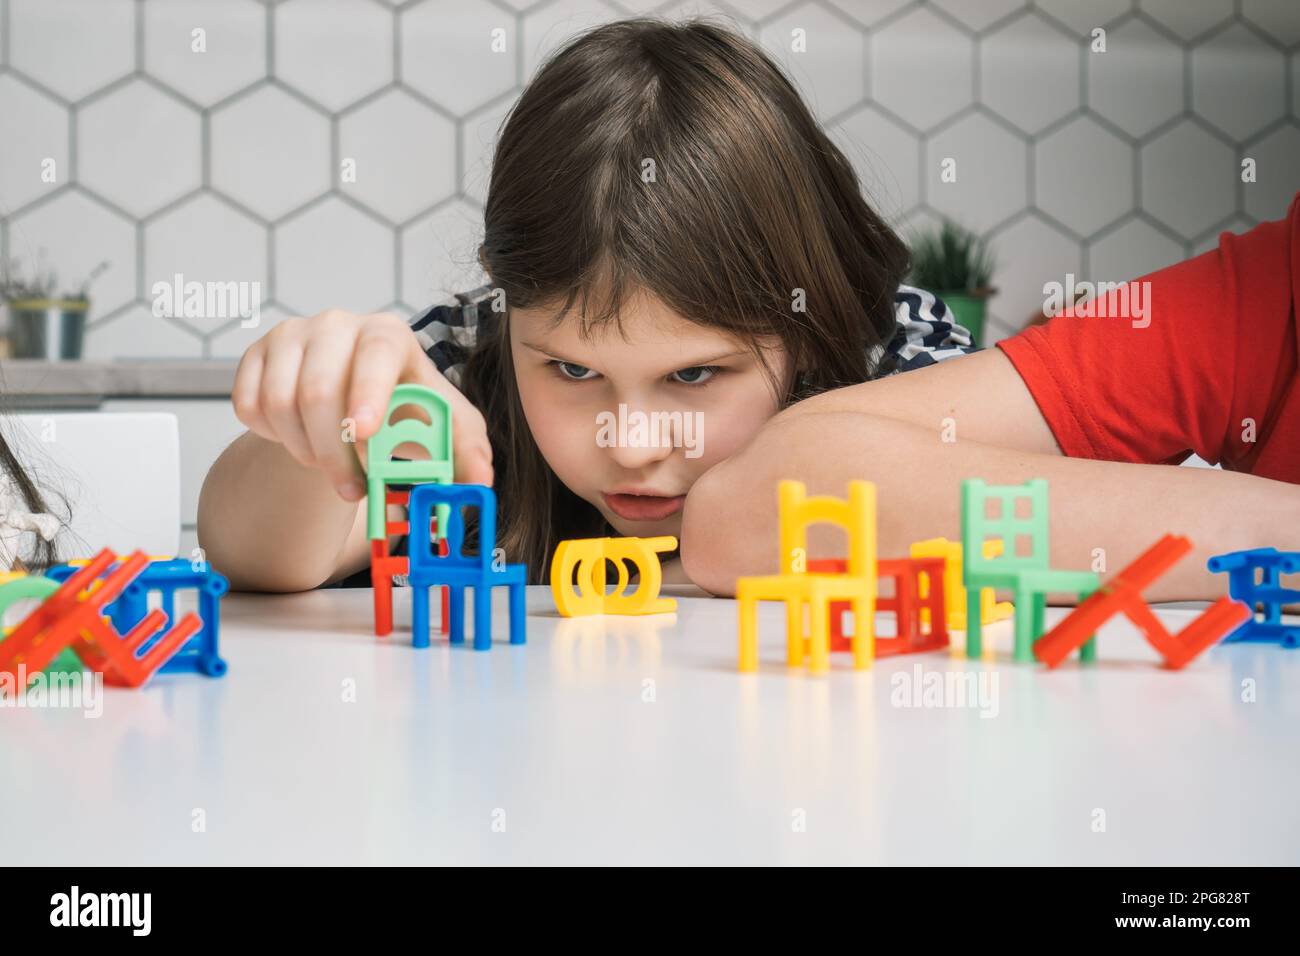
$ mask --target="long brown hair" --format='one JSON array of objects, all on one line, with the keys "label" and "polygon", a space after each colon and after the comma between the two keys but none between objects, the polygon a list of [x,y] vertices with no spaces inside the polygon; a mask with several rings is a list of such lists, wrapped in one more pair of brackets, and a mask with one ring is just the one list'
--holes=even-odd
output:
[{"label": "long brown hair", "polygon": [[754,42],[704,18],[677,23],[636,17],[599,26],[567,43],[547,60],[507,116],[494,153],[479,260],[507,304],[506,320],[485,336],[467,362],[461,386],[486,418],[493,448],[499,508],[498,543],[510,561],[525,561],[532,581],[545,581],[550,557],[560,539],[611,534],[600,512],[565,488],[544,460],[525,421],[517,389],[506,326],[509,308],[555,307],[557,324],[575,308],[583,331],[617,319],[624,301],[639,290],[649,291],[684,318],[727,332],[755,349],[763,337],[778,337],[798,373],[777,385],[781,405],[823,390],[866,381],[886,371],[886,345],[894,333],[894,294],[908,267],[908,248],[865,201],[852,165],[826,135],[780,68]]}]

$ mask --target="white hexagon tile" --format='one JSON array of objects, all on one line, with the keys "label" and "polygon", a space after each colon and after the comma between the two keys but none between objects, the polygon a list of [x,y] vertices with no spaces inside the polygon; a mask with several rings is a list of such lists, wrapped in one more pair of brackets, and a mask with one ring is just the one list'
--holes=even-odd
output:
[{"label": "white hexagon tile", "polygon": [[[1213,247],[1222,231],[1239,232],[1283,214],[1300,180],[1300,3],[1295,0],[428,0],[416,3],[326,0],[0,0],[0,254],[49,264],[72,287],[104,260],[111,265],[94,283],[87,351],[93,356],[234,356],[284,317],[338,307],[412,312],[484,280],[475,256],[496,136],[521,90],[544,58],[583,29],[627,15],[710,16],[753,38],[780,62],[856,169],[865,194],[906,237],[952,218],[989,239],[999,260],[990,312],[995,335],[1014,331],[1036,311],[1043,283],[1073,271],[1093,280],[1130,278]],[[153,315],[152,285],[176,274],[199,281],[257,283],[261,321],[254,329],[229,316]],[[944,160],[956,160],[956,182],[943,176]]]}]

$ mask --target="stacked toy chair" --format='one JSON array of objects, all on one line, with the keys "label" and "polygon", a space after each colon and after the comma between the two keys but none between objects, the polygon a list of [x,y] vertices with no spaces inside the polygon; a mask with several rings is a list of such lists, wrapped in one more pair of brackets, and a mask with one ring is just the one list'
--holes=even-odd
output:
[{"label": "stacked toy chair", "polygon": [[[451,410],[446,399],[431,389],[411,384],[396,386],[390,399],[382,427],[367,443],[367,526],[371,547],[371,581],[373,590],[375,635],[384,636],[392,632],[393,576],[410,574],[408,557],[389,554],[388,536],[406,534],[410,543],[415,540],[409,520],[389,521],[387,513],[388,505],[409,505],[409,490],[389,488],[391,484],[408,485],[432,482],[447,484],[454,479]],[[445,508],[438,508],[438,523],[420,529],[420,538],[427,533],[440,538],[446,519]],[[419,447],[427,457],[420,459],[400,459],[393,456],[402,445]],[[448,633],[449,596],[444,591],[442,605],[442,633]],[[425,418],[412,417],[393,421],[398,411],[409,407]]]},{"label": "stacked toy chair", "polygon": [[[909,551],[911,558],[942,558],[944,562],[945,603],[948,617],[947,626],[950,631],[967,631],[967,606],[968,598],[963,582],[964,578],[963,544],[940,537],[913,543]],[[981,624],[991,624],[1011,617],[1014,612],[1014,605],[1008,601],[998,602],[994,588],[982,588],[980,592]],[[1003,545],[1000,540],[992,539],[985,542],[984,557],[993,558],[1002,553]],[[923,625],[928,625],[928,609],[923,607],[921,613]],[[920,582],[920,593],[923,598],[927,596],[925,580]]]},{"label": "stacked toy chair", "polygon": [[[756,671],[758,664],[757,629],[757,601],[784,601],[787,621],[787,664],[799,667],[808,656],[810,673],[826,673],[829,669],[831,603],[848,601],[854,616],[853,665],[856,670],[870,667],[874,656],[874,618],[876,594],[876,500],[874,484],[860,480],[849,481],[847,500],[828,496],[807,497],[804,483],[784,479],[778,486],[781,574],[737,579],[736,590],[739,615],[739,670]],[[807,569],[807,528],[818,521],[838,525],[848,534],[849,553],[844,573],[815,572]],[[809,633],[805,635],[803,626],[805,605],[810,611]]]}]

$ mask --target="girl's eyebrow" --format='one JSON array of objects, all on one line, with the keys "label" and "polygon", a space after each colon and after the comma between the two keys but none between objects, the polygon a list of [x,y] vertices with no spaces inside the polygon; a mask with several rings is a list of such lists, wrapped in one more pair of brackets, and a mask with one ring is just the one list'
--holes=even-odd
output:
[{"label": "girl's eyebrow", "polygon": [[[674,367],[671,371],[707,365],[737,356],[750,355],[749,351],[745,349],[739,349],[707,358],[685,362]],[[572,360],[539,345],[521,339],[520,344],[536,352],[567,363],[587,367],[584,362]]]}]

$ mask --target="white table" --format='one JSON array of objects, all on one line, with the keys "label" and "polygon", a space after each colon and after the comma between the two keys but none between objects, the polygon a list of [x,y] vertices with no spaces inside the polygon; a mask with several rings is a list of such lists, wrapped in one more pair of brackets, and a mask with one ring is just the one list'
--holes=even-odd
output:
[{"label": "white table", "polygon": [[[996,657],[976,663],[945,652],[886,658],[858,674],[837,654],[834,674],[819,679],[784,669],[781,608],[761,606],[763,665],[758,675],[737,674],[735,602],[681,597],[675,617],[558,619],[547,588],[529,588],[528,645],[506,645],[505,591],[496,594],[496,646],[489,652],[409,645],[409,631],[380,641],[371,634],[370,591],[326,591],[294,596],[229,596],[223,603],[222,651],[231,668],[225,679],[167,674],[142,691],[108,689],[102,718],[71,710],[0,710],[0,854],[6,864],[453,863],[870,863],[1295,864],[1300,862],[1300,652],[1259,645],[1217,647],[1182,672],[1167,672],[1126,622],[1102,631],[1098,664],[1081,670],[1072,660],[1056,672],[1009,662],[1010,621],[986,629]],[[919,666],[923,674],[971,671],[997,677],[997,710],[894,706]],[[398,627],[409,623],[409,592],[398,591]],[[1193,611],[1161,609],[1165,621],[1184,622]],[[1255,702],[1242,702],[1246,679],[1254,681]],[[206,829],[194,832],[195,809],[202,811]]]}]

